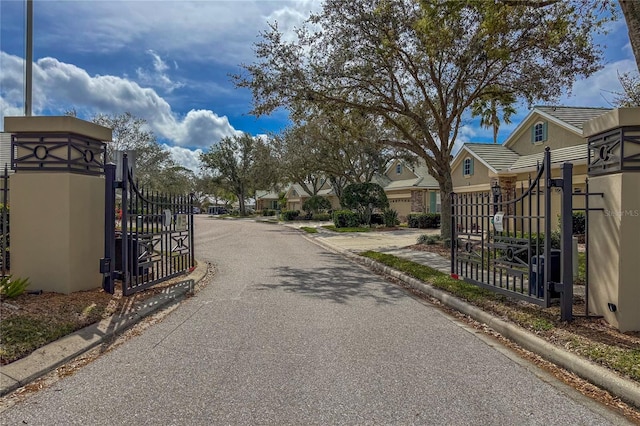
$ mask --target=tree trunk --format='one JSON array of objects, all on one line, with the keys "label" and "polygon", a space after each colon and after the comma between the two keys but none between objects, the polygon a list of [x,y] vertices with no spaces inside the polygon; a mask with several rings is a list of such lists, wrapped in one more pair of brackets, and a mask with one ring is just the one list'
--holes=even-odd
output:
[{"label": "tree trunk", "polygon": [[637,0],[619,0],[620,5],[627,24],[629,37],[636,61],[638,69],[640,70],[640,2]]},{"label": "tree trunk", "polygon": [[244,216],[246,215],[245,202],[244,197],[245,199],[245,194],[241,192],[235,195],[238,197],[239,207],[240,216]]}]

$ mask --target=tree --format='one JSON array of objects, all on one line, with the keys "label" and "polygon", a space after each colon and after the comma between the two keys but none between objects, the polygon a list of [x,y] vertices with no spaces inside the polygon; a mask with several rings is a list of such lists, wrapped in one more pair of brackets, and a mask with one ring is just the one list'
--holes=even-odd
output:
[{"label": "tree", "polygon": [[318,213],[318,212],[331,209],[331,202],[326,198],[318,195],[314,195],[309,198],[304,202],[302,207],[305,212],[312,213]]},{"label": "tree", "polygon": [[165,191],[166,187],[158,179],[161,173],[166,169],[177,166],[172,160],[170,153],[159,145],[153,132],[147,129],[145,120],[134,116],[128,112],[110,115],[98,114],[92,118],[92,122],[112,129],[112,141],[106,143],[107,157],[107,162],[115,162],[115,151],[135,150],[135,166],[136,176],[141,186],[151,191]]},{"label": "tree", "polygon": [[304,112],[301,118],[299,113],[295,116],[293,125],[276,138],[275,150],[285,180],[300,184],[308,194],[315,195],[328,180],[339,198],[343,189],[348,183],[370,182],[376,173],[381,173],[392,159],[408,155],[388,148],[378,142],[385,131],[373,119],[353,110],[339,110],[321,111],[312,107],[301,108]]},{"label": "tree", "polygon": [[640,107],[640,75],[631,73],[625,73],[618,76],[623,91],[620,93],[614,93],[617,95],[614,101],[614,105],[622,108],[627,107]]},{"label": "tree", "polygon": [[485,97],[477,100],[472,106],[472,116],[481,116],[480,126],[486,128],[492,127],[493,131],[493,143],[497,144],[498,133],[501,122],[498,111],[500,108],[502,111],[502,121],[507,124],[511,123],[510,118],[517,111],[512,107],[516,100],[512,94],[505,94],[501,95],[495,94],[489,94]]},{"label": "tree", "polygon": [[[350,109],[380,120],[389,132],[379,142],[410,151],[423,158],[431,174],[439,183],[444,211],[449,211],[452,186],[450,158],[466,112],[476,101],[497,90],[531,103],[535,100],[548,101],[558,97],[564,89],[570,87],[578,75],[588,76],[600,68],[601,51],[592,41],[592,34],[600,30],[607,18],[602,17],[595,1],[559,1],[555,2],[462,0],[458,1],[421,0],[377,0],[369,2],[346,2],[339,0],[326,0],[319,14],[312,15],[292,40],[284,37],[274,23],[255,46],[257,62],[242,66],[246,72],[233,76],[236,86],[251,89],[254,101],[253,114],[268,114],[283,106],[292,110],[304,102],[316,105],[324,111]],[[443,236],[450,233],[450,217],[444,214],[441,229]]]},{"label": "tree", "polygon": [[628,32],[631,45],[635,57],[638,70],[640,70],[640,3],[636,0],[619,0],[619,3],[627,24]]},{"label": "tree", "polygon": [[249,134],[245,133],[239,136],[225,137],[218,144],[211,147],[208,152],[201,154],[201,160],[204,166],[219,185],[233,193],[237,198],[241,215],[246,215],[245,200],[255,187],[256,177],[258,173],[255,166],[258,141]]},{"label": "tree", "polygon": [[161,170],[154,178],[154,186],[162,188],[162,192],[174,194],[192,194],[196,189],[196,177],[193,171],[182,166],[174,165]]},{"label": "tree", "polygon": [[386,194],[380,185],[373,183],[357,183],[348,185],[344,190],[341,201],[341,203],[345,208],[357,211],[360,217],[361,223],[366,224],[370,224],[373,209],[385,209],[389,207],[389,203]]}]

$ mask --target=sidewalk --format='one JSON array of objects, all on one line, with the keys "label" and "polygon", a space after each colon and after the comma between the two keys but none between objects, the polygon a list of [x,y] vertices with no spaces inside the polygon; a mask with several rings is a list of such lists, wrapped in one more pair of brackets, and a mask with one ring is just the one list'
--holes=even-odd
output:
[{"label": "sidewalk", "polygon": [[[415,244],[419,235],[426,233],[436,234],[439,230],[423,230],[405,229],[394,231],[340,234],[320,229],[318,234],[304,234],[308,239],[328,249],[342,254],[355,262],[363,264],[372,269],[391,276],[424,293],[439,300],[445,305],[456,310],[489,327],[523,348],[540,356],[546,360],[575,374],[600,387],[640,409],[640,384],[625,378],[606,368],[602,367],[552,344],[530,332],[514,324],[505,321],[429,285],[370,259],[357,255],[362,251],[373,250],[403,258],[431,267],[449,275],[450,271],[450,260],[434,253],[413,250],[404,248]],[[286,224],[297,229],[301,226]]]}]

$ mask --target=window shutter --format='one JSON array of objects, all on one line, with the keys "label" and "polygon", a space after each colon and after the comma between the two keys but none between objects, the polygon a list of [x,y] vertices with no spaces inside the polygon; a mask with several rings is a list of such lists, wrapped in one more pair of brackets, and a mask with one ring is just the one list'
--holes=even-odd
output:
[{"label": "window shutter", "polygon": [[544,122],[542,128],[543,126],[543,141],[546,141],[547,139],[547,122]]},{"label": "window shutter", "polygon": [[431,213],[435,213],[436,211],[436,192],[431,191],[429,194],[430,194],[430,205],[429,212]]},{"label": "window shutter", "polygon": [[531,126],[530,133],[530,141],[532,144],[535,143],[535,124]]},{"label": "window shutter", "polygon": [[470,159],[470,175],[473,175],[474,173],[474,159],[472,159],[474,158]]}]

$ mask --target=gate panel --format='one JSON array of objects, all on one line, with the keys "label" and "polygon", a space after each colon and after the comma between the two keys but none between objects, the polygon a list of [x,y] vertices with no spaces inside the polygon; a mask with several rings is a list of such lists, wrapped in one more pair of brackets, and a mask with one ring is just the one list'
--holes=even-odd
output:
[{"label": "gate panel", "polygon": [[[123,158],[123,171],[122,182],[114,181],[112,195],[115,201],[115,188],[121,188],[121,206],[120,229],[105,227],[110,243],[105,237],[105,254],[104,269],[108,271],[103,282],[104,289],[112,293],[114,288],[113,279],[119,279],[122,283],[123,295],[129,295],[184,273],[195,267],[193,228],[193,195],[179,195],[152,193],[138,187],[134,182],[128,166],[126,154]],[[108,205],[106,214],[113,217],[116,209]],[[106,224],[115,223],[112,219]],[[107,193],[110,185],[107,181]],[[112,173],[107,171],[107,177]]]},{"label": "gate panel", "polygon": [[[555,299],[561,298],[565,310],[569,309],[570,318],[572,298],[572,250],[566,250],[567,244],[571,244],[571,164],[563,164],[563,179],[552,179],[550,153],[547,148],[543,164],[539,165],[536,176],[528,181],[528,185],[521,184],[519,188],[501,188],[497,182],[491,187],[491,192],[452,194],[452,230],[451,271],[452,277],[513,297],[546,307]],[[554,190],[562,191],[562,237],[553,241],[551,227],[553,218],[551,214],[552,196]]]}]

